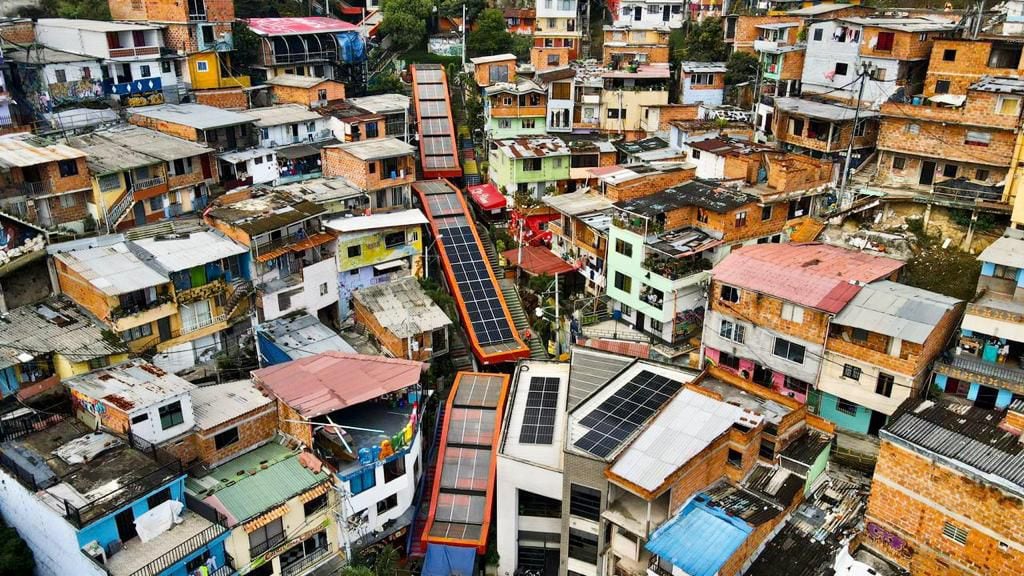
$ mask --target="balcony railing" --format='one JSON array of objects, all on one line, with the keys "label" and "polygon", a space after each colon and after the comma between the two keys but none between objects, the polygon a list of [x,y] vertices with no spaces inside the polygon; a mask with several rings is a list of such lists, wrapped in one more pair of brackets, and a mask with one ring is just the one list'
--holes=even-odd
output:
[{"label": "balcony railing", "polygon": [[144,47],[120,48],[113,48],[109,49],[110,58],[114,59],[119,58],[126,58],[144,56],[158,56],[160,53],[160,46],[142,46]]},{"label": "balcony railing", "polygon": [[131,576],[155,576],[207,545],[223,533],[227,531],[226,527],[218,523],[214,523],[203,531],[195,535],[137,571],[133,572]]},{"label": "balcony railing", "polygon": [[129,306],[115,306],[110,312],[110,318],[113,322],[123,318],[139,315],[151,310],[155,309],[172,302],[170,295],[160,295],[154,300],[148,303]]},{"label": "balcony railing", "polygon": [[48,181],[39,181],[37,182],[23,182],[19,186],[23,193],[32,196],[49,194],[52,193],[52,187]]},{"label": "balcony railing", "polygon": [[297,562],[289,565],[282,568],[282,576],[292,576],[300,573],[316,564],[328,556],[330,550],[326,548],[318,548]]},{"label": "balcony railing", "polygon": [[202,318],[193,323],[185,324],[183,322],[181,329],[177,331],[172,331],[173,335],[177,336],[189,334],[219,323],[226,320],[226,316],[222,314],[221,315],[211,316],[207,318]]},{"label": "balcony railing", "polygon": [[337,58],[337,52],[332,50],[328,51],[323,51],[305,52],[281,54],[273,54],[270,59],[270,63],[279,65],[318,61],[329,61]]},{"label": "balcony railing", "polygon": [[165,183],[166,179],[162,176],[157,176],[151,178],[136,180],[134,183],[133,190],[139,191],[159,186]]},{"label": "balcony railing", "polygon": [[121,486],[117,489],[79,507],[72,504],[65,499],[65,517],[77,527],[81,528],[102,517],[115,508],[133,501],[142,495],[162,486],[181,474],[182,468],[179,461],[173,460],[144,476]]},{"label": "balcony railing", "polygon": [[286,539],[285,535],[283,532],[255,546],[250,548],[250,557],[254,558],[282,544]]}]

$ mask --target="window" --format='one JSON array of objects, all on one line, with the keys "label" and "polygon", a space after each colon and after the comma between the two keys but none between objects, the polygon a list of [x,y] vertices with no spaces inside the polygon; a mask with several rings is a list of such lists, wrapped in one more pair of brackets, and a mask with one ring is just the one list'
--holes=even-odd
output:
[{"label": "window", "polygon": [[916,135],[920,133],[920,125],[912,123],[906,126],[906,132],[913,135]]},{"label": "window", "polygon": [[997,102],[996,113],[1002,115],[1008,115],[1017,116],[1020,110],[1020,98],[1014,97],[1000,96]]},{"label": "window", "polygon": [[709,73],[700,73],[696,74],[690,74],[690,81],[691,85],[707,86],[714,84],[714,78],[713,74]]},{"label": "window", "polygon": [[633,245],[621,239],[616,239],[615,246],[615,251],[618,253],[631,258],[633,255]]},{"label": "window", "polygon": [[762,437],[759,447],[759,455],[763,458],[770,460],[774,458],[775,448],[775,443]]},{"label": "window", "polygon": [[79,173],[77,160],[60,160],[58,163],[59,172],[61,177],[67,177],[76,175]]},{"label": "window", "polygon": [[279,311],[285,311],[291,308],[291,300],[292,292],[283,292],[278,294],[278,307]]},{"label": "window", "polygon": [[729,448],[727,458],[727,463],[732,466],[738,468],[742,467],[743,454],[739,451]]},{"label": "window", "polygon": [[836,409],[837,411],[850,416],[856,416],[858,411],[859,405],[842,398],[837,398]]},{"label": "window", "polygon": [[522,128],[525,129],[533,129],[536,127],[536,123],[535,119],[523,119],[522,122]]},{"label": "window", "polygon": [[150,199],[149,203],[151,211],[155,212],[163,209],[163,195],[157,196]]},{"label": "window", "polygon": [[976,131],[967,131],[964,143],[967,145],[988,147],[991,141],[991,133]]},{"label": "window", "polygon": [[958,171],[958,166],[954,164],[945,164],[943,167],[942,174],[944,177],[951,178],[956,178]]},{"label": "window", "polygon": [[948,538],[961,545],[965,545],[967,540],[968,532],[967,530],[954,525],[948,522],[945,522],[943,528],[943,536]]},{"label": "window", "polygon": [[823,29],[821,28],[816,28],[813,32],[813,41],[818,42],[822,41],[823,37]]},{"label": "window", "polygon": [[800,364],[804,363],[805,348],[804,346],[791,342],[782,338],[776,338],[774,343],[773,352],[774,355],[792,362]]},{"label": "window", "polygon": [[888,52],[892,51],[895,36],[894,32],[879,32],[877,38],[875,49],[877,51],[881,51]]},{"label": "window", "polygon": [[131,422],[133,425],[148,421],[149,417],[148,413],[144,413],[138,415],[131,418]]},{"label": "window", "polygon": [[807,394],[809,387],[807,383],[789,376],[784,376],[783,385],[786,389],[803,395]]},{"label": "window", "polygon": [[152,329],[151,324],[143,324],[119,333],[125,341],[133,341],[152,335]]},{"label": "window", "polygon": [[328,496],[326,492],[308,501],[303,504],[304,515],[307,517],[314,514],[327,506],[328,502]]},{"label": "window", "polygon": [[875,393],[888,397],[891,397],[894,384],[894,377],[888,374],[879,372],[876,384]]},{"label": "window", "polygon": [[209,68],[208,62],[204,61],[198,61],[196,65],[197,67],[197,71],[200,72],[206,72],[210,69]]},{"label": "window", "polygon": [[347,247],[347,258],[357,258],[361,256],[361,245],[356,245]]},{"label": "window", "polygon": [[631,293],[631,288],[632,278],[621,273],[621,272],[615,271],[614,284],[615,288],[619,290],[627,293]]},{"label": "window", "polygon": [[[405,197],[404,190],[400,187],[396,187],[391,189],[391,202],[392,206],[400,206],[405,204]],[[415,240],[415,236],[413,239]]]},{"label": "window", "polygon": [[887,70],[883,68],[877,68],[870,73],[870,77],[874,80],[879,81],[885,81],[887,73]]},{"label": "window", "polygon": [[617,108],[609,108],[606,116],[610,119],[624,119],[626,115],[626,110]]},{"label": "window", "polygon": [[214,437],[215,449],[219,450],[235,443],[239,441],[239,432],[237,426],[217,434]]},{"label": "window", "polygon": [[692,149],[692,157],[695,159],[700,159],[701,157],[701,151],[697,149]]},{"label": "window", "polygon": [[781,315],[782,319],[791,322],[798,324],[803,324],[804,309],[800,306],[786,302],[782,304]]},{"label": "window", "polygon": [[56,83],[67,83],[67,76],[66,71],[62,69],[57,69],[59,70],[55,70]]},{"label": "window", "polygon": [[740,211],[735,214],[735,228],[742,228],[746,226],[747,220],[747,211]]},{"label": "window", "polygon": [[386,513],[386,512],[395,508],[398,506],[397,494],[393,494],[384,499],[377,502],[377,514],[380,515]]},{"label": "window", "polygon": [[952,62],[956,60],[957,50],[953,49],[943,49],[943,54],[942,61]]},{"label": "window", "polygon": [[649,317],[649,327],[652,332],[656,332],[660,333],[663,329],[663,322],[659,321]]},{"label": "window", "polygon": [[804,131],[804,120],[799,118],[790,118],[790,133],[793,135],[802,136]]},{"label": "window", "polygon": [[845,63],[841,63],[835,63],[834,74],[837,76],[847,76],[849,64]]},{"label": "window", "polygon": [[377,164],[376,162],[372,162],[368,163],[368,173],[371,174],[376,174],[376,170]]},{"label": "window", "polygon": [[77,199],[75,194],[64,194],[59,196],[59,201],[61,208],[69,208],[74,207],[77,203]]},{"label": "window", "polygon": [[999,278],[1010,280],[1016,280],[1018,269],[1013,267],[998,264],[994,266],[993,276]]},{"label": "window", "polygon": [[559,54],[547,54],[547,64],[550,66],[557,66],[559,63]]},{"label": "window", "polygon": [[527,491],[523,490],[518,490],[518,512],[520,516],[525,516],[551,518],[561,518],[561,500],[550,498]]},{"label": "window", "polygon": [[936,80],[935,91],[936,94],[945,94],[949,93],[950,87],[950,80]]},{"label": "window", "polygon": [[158,410],[161,422],[161,426],[162,430],[166,430],[184,422],[183,412],[180,401],[160,407]]},{"label": "window", "polygon": [[861,368],[848,364],[843,365],[843,377],[859,381],[862,372]]},{"label": "window", "polygon": [[761,212],[761,221],[763,222],[771,220],[773,207],[771,205],[767,205],[762,207]]},{"label": "window", "polygon": [[117,189],[121,186],[120,174],[108,174],[99,177],[98,180],[99,187],[102,192],[105,192]]},{"label": "window", "polygon": [[396,232],[389,233],[384,236],[384,240],[386,248],[391,249],[405,244],[406,238],[404,231],[398,231]]},{"label": "window", "polygon": [[977,169],[975,173],[975,179],[982,181],[988,180],[990,173],[988,169]]},{"label": "window", "polygon": [[147,78],[151,76],[151,67],[148,65],[141,65],[140,68],[140,78]]},{"label": "window", "polygon": [[731,286],[726,285],[722,284],[720,291],[720,298],[725,301],[734,303],[739,302],[740,298],[740,293],[738,288]]},{"label": "window", "polygon": [[589,564],[596,564],[598,557],[598,539],[597,535],[570,527],[568,538],[568,557],[585,562]]},{"label": "window", "polygon": [[256,529],[249,533],[250,556],[253,557],[263,553],[284,541],[285,537],[284,534],[282,518],[278,518]]},{"label": "window", "polygon": [[866,342],[868,339],[868,331],[864,329],[858,328],[853,328],[851,331],[851,336],[854,341],[859,342]]},{"label": "window", "polygon": [[866,129],[867,123],[862,121],[855,124],[853,133],[854,137],[863,137],[866,133]]},{"label": "window", "polygon": [[511,120],[509,119],[499,119],[498,122],[498,128],[501,129],[510,129],[511,127]]},{"label": "window", "polygon": [[356,495],[361,493],[374,487],[376,483],[375,472],[375,468],[366,468],[355,475],[349,478],[349,487],[351,495]]},{"label": "window", "polygon": [[726,339],[742,344],[745,340],[745,328],[743,325],[723,319],[720,328],[720,336]]},{"label": "window", "polygon": [[723,351],[719,355],[719,365],[724,366],[730,368],[734,370],[739,370],[739,358]]},{"label": "window", "polygon": [[892,163],[892,170],[904,170],[906,166],[906,158],[901,156],[894,156]]},{"label": "window", "polygon": [[601,492],[589,487],[574,484],[570,484],[570,496],[569,509],[570,515],[590,520],[596,522],[600,519],[601,499]]},{"label": "window", "polygon": [[[171,73],[171,62],[166,60],[161,63],[161,69],[162,73]],[[87,71],[91,71],[88,68],[84,70]]]},{"label": "window", "polygon": [[171,492],[169,487],[147,497],[147,505],[150,510],[171,499]]},{"label": "window", "polygon": [[406,471],[404,456],[400,456],[386,463],[383,467],[385,484],[405,475]]},{"label": "window", "polygon": [[327,295],[328,291],[328,284],[326,283],[321,283],[319,287],[319,291],[321,297]]},{"label": "window", "polygon": [[523,160],[523,171],[542,171],[542,159],[538,158],[529,158]]}]

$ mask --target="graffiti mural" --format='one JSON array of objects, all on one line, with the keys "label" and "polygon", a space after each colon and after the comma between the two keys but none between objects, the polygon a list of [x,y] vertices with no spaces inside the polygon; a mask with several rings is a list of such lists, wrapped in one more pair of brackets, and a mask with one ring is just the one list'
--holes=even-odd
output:
[{"label": "graffiti mural", "polygon": [[91,79],[79,79],[81,80],[58,83],[53,83],[48,85],[49,96],[54,104],[70,103],[102,99],[104,95],[102,83]]},{"label": "graffiti mural", "polygon": [[45,246],[45,237],[41,231],[26,224],[4,215],[0,215],[0,266],[5,265],[23,255],[42,250]]}]

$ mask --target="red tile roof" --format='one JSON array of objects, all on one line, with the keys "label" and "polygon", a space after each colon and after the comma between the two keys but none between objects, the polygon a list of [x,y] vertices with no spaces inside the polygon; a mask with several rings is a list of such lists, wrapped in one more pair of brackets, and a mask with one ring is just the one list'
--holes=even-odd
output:
[{"label": "red tile roof", "polygon": [[[575,269],[572,265],[554,254],[547,248],[541,246],[523,246],[522,251],[523,270],[530,274],[540,275],[545,274],[550,275],[567,273]],[[515,248],[501,253],[512,266],[519,266],[519,249]]]},{"label": "red tile roof", "polygon": [[868,283],[887,277],[905,264],[901,261],[818,243],[790,244],[762,244],[744,247],[734,251],[712,270],[713,279],[723,283],[758,292],[830,313],[837,313],[859,292],[860,286],[854,283]]},{"label": "red tile roof", "polygon": [[377,398],[384,394],[397,391],[416,384],[427,365],[421,362],[394,358],[330,351],[253,371],[253,375],[258,385],[299,413],[303,418],[312,418]]}]

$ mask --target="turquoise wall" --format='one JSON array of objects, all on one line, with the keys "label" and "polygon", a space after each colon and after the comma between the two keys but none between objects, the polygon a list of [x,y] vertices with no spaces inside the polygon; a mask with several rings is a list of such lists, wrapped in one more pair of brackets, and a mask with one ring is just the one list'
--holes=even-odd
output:
[{"label": "turquoise wall", "polygon": [[838,427],[858,433],[867,434],[870,424],[871,410],[862,406],[858,405],[856,414],[852,415],[842,412],[837,409],[838,397],[822,391],[819,409],[819,415],[824,418],[836,424]]}]

